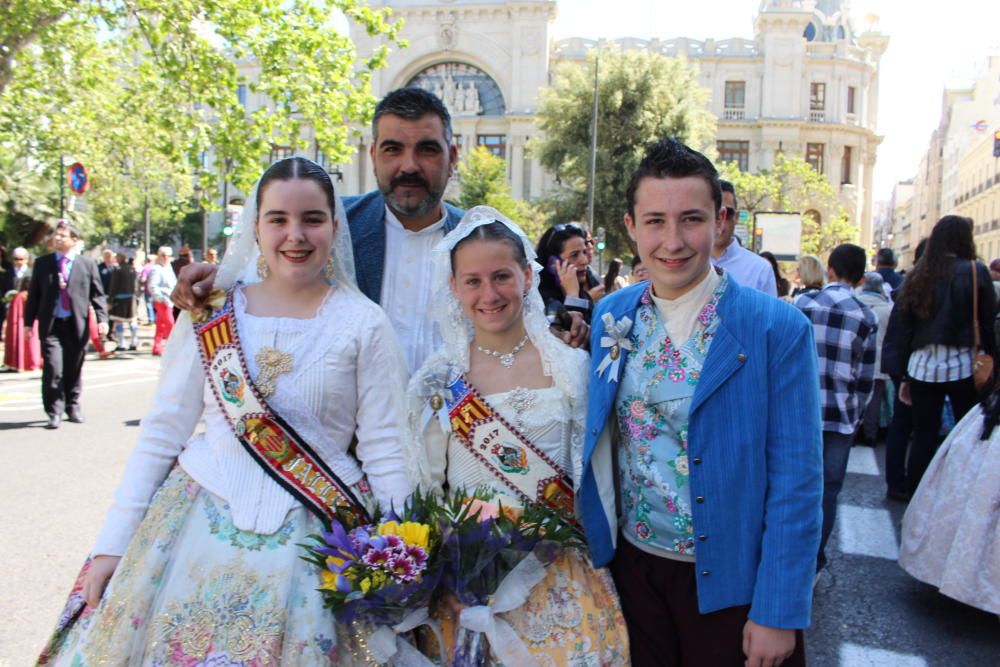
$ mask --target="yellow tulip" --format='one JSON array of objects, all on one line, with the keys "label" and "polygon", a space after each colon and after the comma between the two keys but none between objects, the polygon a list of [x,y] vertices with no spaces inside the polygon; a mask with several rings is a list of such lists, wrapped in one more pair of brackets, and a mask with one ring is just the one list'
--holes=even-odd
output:
[{"label": "yellow tulip", "polygon": [[401,524],[395,521],[387,521],[379,526],[379,535],[398,535],[408,546],[419,546],[426,549],[429,542],[429,526],[427,525],[415,522],[405,522]]}]

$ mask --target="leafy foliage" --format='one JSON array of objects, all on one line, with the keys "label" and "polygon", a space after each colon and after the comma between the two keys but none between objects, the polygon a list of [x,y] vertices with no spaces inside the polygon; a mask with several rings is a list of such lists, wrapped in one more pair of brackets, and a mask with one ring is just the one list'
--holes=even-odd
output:
[{"label": "leafy foliage", "polygon": [[858,231],[829,181],[801,157],[788,157],[779,153],[772,168],[752,173],[740,171],[734,162],[720,165],[720,175],[733,183],[741,208],[752,214],[759,211],[801,212],[803,225],[801,248],[802,253],[824,256],[838,244],[858,241]]},{"label": "leafy foliage", "polygon": [[[646,143],[667,136],[672,136],[699,150],[714,152],[715,118],[706,108],[710,93],[698,83],[694,69],[685,61],[646,52],[622,52],[606,50],[600,53],[598,85],[598,117],[594,225],[606,227],[608,250],[611,254],[628,254],[629,242],[621,219],[626,210],[625,193],[629,178],[640,162]],[[556,69],[553,87],[543,92],[537,122],[545,137],[531,142],[530,148],[547,170],[555,175],[562,187],[543,204],[553,221],[584,220],[586,215],[589,174],[595,58],[592,54],[587,65],[564,63]]]},{"label": "leafy foliage", "polygon": [[460,195],[456,201],[457,205],[465,209],[480,205],[491,206],[518,224],[529,237],[536,241],[544,231],[546,226],[539,211],[526,201],[517,199],[513,196],[506,177],[506,162],[482,146],[478,146],[466,152],[464,160],[458,165],[458,182],[460,189]]},{"label": "leafy foliage", "polygon": [[[324,153],[333,163],[349,156],[349,124],[366,120],[372,109],[371,72],[383,66],[390,46],[402,45],[388,8],[372,9],[360,0],[215,0],[201,4],[178,0],[20,0],[0,4],[0,147],[44,171],[56,169],[63,155],[88,166],[92,188],[85,199],[91,234],[125,236],[142,226],[142,209],[147,203],[158,219],[174,218],[175,201],[197,195],[202,204],[212,209],[219,195],[217,184],[225,171],[238,189],[250,189],[275,144]],[[385,35],[387,45],[360,59],[347,35],[338,32],[332,18],[341,13],[371,34]],[[241,99],[267,100],[258,110],[248,114]],[[205,164],[204,155],[211,149],[216,153],[216,165]],[[307,127],[315,143],[306,144]]]}]

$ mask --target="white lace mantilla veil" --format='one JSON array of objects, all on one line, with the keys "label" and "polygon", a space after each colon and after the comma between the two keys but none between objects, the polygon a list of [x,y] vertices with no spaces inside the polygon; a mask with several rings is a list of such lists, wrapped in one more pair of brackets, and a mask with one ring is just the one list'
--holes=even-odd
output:
[{"label": "white lace mantilla veil", "polygon": [[[215,279],[214,286],[227,291],[238,282],[245,284],[252,284],[260,281],[257,271],[257,260],[260,254],[256,239],[255,228],[257,216],[257,195],[260,184],[259,178],[245,203],[240,220],[236,224],[226,247],[226,251]],[[344,207],[340,195],[335,195],[336,209],[334,213],[338,226],[331,254],[334,261],[334,273],[333,282],[359,293],[356,279],[354,258],[350,232]]]},{"label": "white lace mantilla veil", "polygon": [[468,373],[473,327],[451,290],[449,280],[452,274],[451,251],[478,227],[495,222],[501,223],[517,235],[532,269],[532,283],[528,285],[523,314],[525,329],[531,341],[541,356],[544,374],[569,398],[573,413],[572,418],[571,458],[573,470],[569,471],[576,486],[582,472],[582,454],[589,365],[589,357],[585,352],[570,347],[550,332],[541,295],[537,289],[541,269],[532,243],[519,226],[491,207],[477,206],[468,210],[458,225],[433,249],[434,277],[431,311],[445,345],[430,356],[410,380],[407,395],[411,440],[418,450],[411,459],[419,465],[410,469],[411,483],[426,489],[430,488],[429,464],[423,437],[430,413],[429,402],[432,396],[440,393],[445,382],[456,373]]}]

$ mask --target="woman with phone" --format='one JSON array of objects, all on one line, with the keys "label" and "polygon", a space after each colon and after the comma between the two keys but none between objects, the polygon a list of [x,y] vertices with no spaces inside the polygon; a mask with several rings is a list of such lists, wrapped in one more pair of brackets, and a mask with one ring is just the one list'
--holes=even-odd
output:
[{"label": "woman with phone", "polygon": [[537,246],[536,252],[539,262],[544,268],[540,275],[539,290],[543,301],[550,310],[560,305],[568,311],[580,312],[589,325],[594,301],[586,286],[588,259],[585,230],[579,223],[571,222],[556,225],[550,228],[544,233]]}]

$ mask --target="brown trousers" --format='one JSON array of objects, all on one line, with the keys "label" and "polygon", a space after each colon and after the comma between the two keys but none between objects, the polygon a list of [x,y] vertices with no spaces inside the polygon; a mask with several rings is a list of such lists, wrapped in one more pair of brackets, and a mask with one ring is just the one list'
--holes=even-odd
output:
[{"label": "brown trousers", "polygon": [[[633,667],[743,667],[745,659],[742,648],[742,635],[749,611],[749,605],[733,607],[702,615],[698,610],[695,570],[694,564],[657,557],[636,548],[623,537],[619,537],[616,553],[610,567],[620,598],[629,633],[631,658]],[[804,638],[800,629],[796,634],[796,646],[793,655],[782,663],[782,667],[805,667]]]}]

